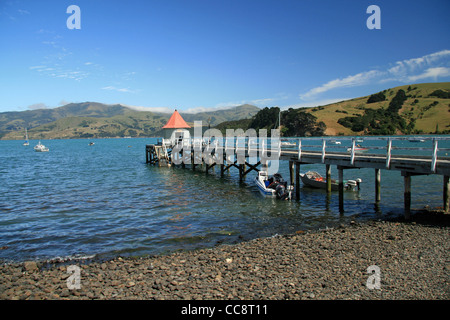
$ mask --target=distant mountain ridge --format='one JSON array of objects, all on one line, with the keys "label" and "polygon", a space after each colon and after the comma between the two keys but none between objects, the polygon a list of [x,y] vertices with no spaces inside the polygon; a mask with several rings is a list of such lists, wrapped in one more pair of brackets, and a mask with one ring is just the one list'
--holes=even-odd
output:
[{"label": "distant mountain ridge", "polygon": [[[29,139],[82,138],[107,137],[134,136],[152,136],[157,135],[172,113],[144,111],[137,111],[130,107],[119,104],[113,104],[109,105],[96,102],[84,102],[82,103],[71,103],[61,107],[50,109],[43,109],[0,113],[0,139],[6,140],[11,139],[22,139],[27,126]],[[225,121],[251,117],[259,111],[258,107],[250,105],[243,105],[232,108],[208,112],[202,112],[194,114],[179,112],[188,123],[192,123],[197,120],[202,121],[204,125],[213,126]]]}]

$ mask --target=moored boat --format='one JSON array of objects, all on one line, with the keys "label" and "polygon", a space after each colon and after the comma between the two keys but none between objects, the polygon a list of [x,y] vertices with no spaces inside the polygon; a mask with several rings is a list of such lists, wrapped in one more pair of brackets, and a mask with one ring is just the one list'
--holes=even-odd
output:
[{"label": "moored boat", "polygon": [[[304,185],[315,188],[326,189],[326,179],[318,173],[314,171],[309,171],[303,174],[299,174]],[[359,178],[354,180],[344,180],[344,190],[360,190],[360,183],[363,181]],[[339,190],[339,181],[332,178],[331,183],[331,188],[333,192]]]},{"label": "moored boat", "polygon": [[34,148],[35,151],[38,152],[48,152],[49,150],[49,148],[47,147],[44,146],[46,145],[41,144],[40,140],[37,145]]},{"label": "moored boat", "polygon": [[25,128],[26,134],[26,138],[24,144],[23,142],[23,146],[29,146],[29,140],[27,130],[27,128]]},{"label": "moored boat", "polygon": [[255,179],[255,183],[258,188],[263,195],[273,197],[284,200],[290,200],[292,197],[293,186],[287,184],[287,182],[283,180],[282,176],[278,173],[270,177],[266,171],[259,171]]}]

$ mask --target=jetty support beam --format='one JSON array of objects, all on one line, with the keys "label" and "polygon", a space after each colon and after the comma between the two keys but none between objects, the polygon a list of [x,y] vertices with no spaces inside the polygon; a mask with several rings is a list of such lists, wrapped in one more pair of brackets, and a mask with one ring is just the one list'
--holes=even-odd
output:
[{"label": "jetty support beam", "polygon": [[450,210],[450,180],[449,178],[450,176],[444,176],[443,200],[444,204],[443,203],[444,212],[448,213]]},{"label": "jetty support beam", "polygon": [[410,220],[411,216],[411,176],[412,175],[407,172],[401,172],[404,177],[404,215],[406,220]]},{"label": "jetty support beam", "polygon": [[339,212],[342,214],[344,211],[344,181],[343,174],[344,168],[340,166],[338,166],[339,184]]},{"label": "jetty support beam", "polygon": [[299,200],[300,198],[300,164],[301,163],[297,162],[295,164],[295,187],[294,185],[296,199]]},{"label": "jetty support beam", "polygon": [[375,169],[375,197],[376,203],[379,203],[381,200],[381,170],[379,169]]},{"label": "jetty support beam", "polygon": [[331,188],[332,190],[331,183],[331,166],[330,164],[326,164],[326,189],[327,193],[331,193]]}]

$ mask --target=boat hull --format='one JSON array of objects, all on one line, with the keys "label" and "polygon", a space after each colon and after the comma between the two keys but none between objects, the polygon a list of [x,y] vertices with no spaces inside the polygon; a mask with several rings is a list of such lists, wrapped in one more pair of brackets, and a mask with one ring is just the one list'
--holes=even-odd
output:
[{"label": "boat hull", "polygon": [[[304,174],[300,174],[301,179],[304,185],[314,188],[322,189],[326,189],[327,187],[326,179],[325,179],[316,172],[308,172]],[[344,180],[344,190],[352,190],[359,189],[359,185],[362,179],[358,179],[356,180]],[[331,191],[339,191],[339,181],[332,179],[331,184]]]},{"label": "boat hull", "polygon": [[[326,181],[327,180],[319,181],[308,178],[306,174],[301,174],[301,179],[304,185],[306,185],[313,188],[322,189],[326,189],[327,186]],[[338,182],[332,181],[331,186],[331,190],[333,191],[337,191],[339,188]]]},{"label": "boat hull", "polygon": [[264,184],[257,178],[255,178],[255,183],[259,190],[263,195],[272,197],[276,197],[275,191],[274,189],[266,188]]}]

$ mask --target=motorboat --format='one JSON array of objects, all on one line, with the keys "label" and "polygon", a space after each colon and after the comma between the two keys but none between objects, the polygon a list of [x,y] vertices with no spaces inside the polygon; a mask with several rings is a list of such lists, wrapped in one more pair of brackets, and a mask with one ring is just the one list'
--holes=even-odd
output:
[{"label": "motorboat", "polygon": [[277,199],[288,200],[292,200],[292,193],[294,188],[292,185],[288,185],[287,181],[284,181],[281,174],[277,173],[270,177],[266,171],[259,171],[255,179],[255,183],[258,188],[263,195],[272,197],[276,197]]},{"label": "motorboat", "polygon": [[281,147],[289,148],[291,147],[295,147],[296,145],[296,143],[294,142],[289,141],[285,140],[284,140],[282,141],[281,142]]},{"label": "motorboat", "polygon": [[[299,174],[304,185],[314,188],[326,189],[326,178],[322,177],[320,174],[315,171],[309,171],[303,174]],[[359,178],[354,180],[344,180],[344,190],[360,190],[360,183],[363,181]],[[339,190],[339,181],[331,178],[331,191],[335,191]]]},{"label": "motorboat", "polygon": [[40,140],[37,145],[34,148],[35,151],[38,152],[48,152],[49,150],[49,148],[47,147],[44,146],[46,145],[41,144]]}]

